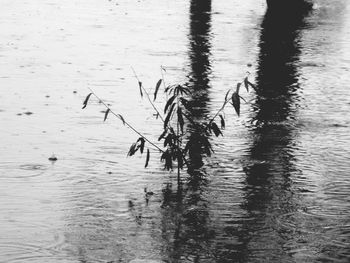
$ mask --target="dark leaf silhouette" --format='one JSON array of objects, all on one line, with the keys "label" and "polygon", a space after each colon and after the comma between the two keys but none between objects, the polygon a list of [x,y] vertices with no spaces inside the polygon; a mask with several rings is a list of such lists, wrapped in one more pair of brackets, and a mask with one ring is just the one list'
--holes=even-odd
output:
[{"label": "dark leaf silhouette", "polygon": [[240,87],[242,83],[238,82],[240,83],[237,83],[236,92],[237,93],[239,93]]},{"label": "dark leaf silhouette", "polygon": [[179,107],[178,106],[177,112],[178,122],[180,126],[181,131],[183,134],[184,121],[181,108]]},{"label": "dark leaf silhouette", "polygon": [[186,87],[180,86],[182,85],[177,85],[174,90],[174,95],[179,95],[179,94],[183,95],[184,94],[188,95],[190,92],[188,88]]},{"label": "dark leaf silhouette", "polygon": [[244,81],[244,85],[247,91],[248,93],[249,91],[249,86],[248,81],[249,83],[248,78],[249,77],[245,77]]},{"label": "dark leaf silhouette", "polygon": [[181,97],[180,100],[181,103],[187,111],[191,111],[192,109],[192,108],[189,102],[187,102],[189,101]]},{"label": "dark leaf silhouette", "polygon": [[209,157],[211,156],[211,152],[213,152],[211,145],[207,137],[205,136],[201,136],[199,137],[200,139],[200,143],[202,144],[203,148],[205,154]]},{"label": "dark leaf silhouette", "polygon": [[140,137],[137,142],[140,142],[140,147],[139,145],[140,149],[141,155],[143,152],[145,143],[145,139],[142,137]]},{"label": "dark leaf silhouette", "polygon": [[139,148],[136,147],[136,143],[133,143],[130,148],[128,153],[127,156],[133,156],[137,150]]},{"label": "dark leaf silhouette", "polygon": [[143,97],[142,86],[142,82],[139,81],[138,84],[139,82],[139,87],[141,98]]},{"label": "dark leaf silhouette", "polygon": [[174,88],[174,86],[172,85],[170,85],[165,88],[165,93],[169,93],[170,94]]},{"label": "dark leaf silhouette", "polygon": [[169,107],[174,101],[176,97],[176,95],[172,95],[174,96],[170,97],[166,104],[164,108],[164,113],[166,113],[168,108],[169,108]]},{"label": "dark leaf silhouette", "polygon": [[215,122],[212,122],[211,124],[211,128],[213,131],[216,137],[219,137],[217,136],[222,135],[222,133],[219,128]]},{"label": "dark leaf silhouette", "polygon": [[122,119],[123,125],[125,125],[125,121],[122,115],[118,114],[117,115],[120,119],[121,121]]},{"label": "dark leaf silhouette", "polygon": [[157,94],[160,86],[162,82],[162,79],[161,79],[157,82],[154,94],[154,102],[156,100]]},{"label": "dark leaf silhouette", "polygon": [[241,96],[238,97],[241,99],[246,103],[249,103]]},{"label": "dark leaf silhouette", "polygon": [[239,96],[237,92],[234,92],[232,95],[232,104],[235,109],[236,112],[239,117],[240,114],[240,100]]},{"label": "dark leaf silhouette", "polygon": [[150,153],[149,149],[147,149],[147,153],[146,157],[145,168],[148,166],[150,158]]},{"label": "dark leaf silhouette", "polygon": [[221,120],[221,129],[225,129],[225,122],[224,117],[220,114],[219,116]]},{"label": "dark leaf silhouette", "polygon": [[105,121],[106,121],[108,114],[110,111],[110,109],[108,108],[105,113],[104,120]]},{"label": "dark leaf silhouette", "polygon": [[159,135],[158,141],[159,141],[164,138],[167,132],[167,130],[166,128],[160,136]]},{"label": "dark leaf silhouette", "polygon": [[173,166],[172,163],[172,159],[170,154],[169,153],[166,157],[165,162],[165,168],[168,170],[172,170]]},{"label": "dark leaf silhouette", "polygon": [[165,169],[170,170],[172,169],[172,157],[169,151],[170,150],[166,150],[161,156],[161,161],[163,161],[164,159],[165,163]]},{"label": "dark leaf silhouette", "polygon": [[82,109],[86,108],[86,107],[91,95],[93,94],[91,93],[89,93],[85,99],[83,103],[83,105]]},{"label": "dark leaf silhouette", "polygon": [[175,106],[177,104],[173,103],[169,110],[165,120],[164,123],[164,128],[165,130],[169,122]]},{"label": "dark leaf silhouette", "polygon": [[172,134],[168,134],[167,138],[166,136],[164,142],[164,147],[168,146],[166,145],[172,146],[173,144],[173,140],[172,142],[173,137]]},{"label": "dark leaf silhouette", "polygon": [[247,84],[252,87],[255,91],[257,90],[256,86],[252,83],[248,81]]}]

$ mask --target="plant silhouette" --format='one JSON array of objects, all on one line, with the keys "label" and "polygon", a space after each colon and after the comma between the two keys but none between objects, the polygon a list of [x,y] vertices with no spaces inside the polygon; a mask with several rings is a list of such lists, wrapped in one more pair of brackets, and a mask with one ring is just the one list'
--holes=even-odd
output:
[{"label": "plant silhouette", "polygon": [[[178,84],[172,85],[165,85],[163,77],[157,81],[153,95],[153,100],[134,71],[135,77],[137,80],[141,98],[146,98],[155,112],[155,118],[159,119],[163,123],[161,132],[157,142],[153,142],[134,127],[120,114],[115,112],[91,89],[83,103],[83,109],[87,107],[89,101],[92,95],[100,101],[106,108],[104,115],[104,121],[112,114],[140,137],[133,143],[132,143],[126,156],[132,156],[139,152],[141,154],[146,153],[145,168],[148,166],[151,158],[150,153],[150,148],[156,149],[160,154],[160,161],[164,163],[164,169],[169,170],[177,169],[178,179],[179,185],[181,181],[180,171],[186,167],[190,170],[190,160],[200,156],[205,156],[210,157],[213,152],[211,144],[208,138],[213,134],[217,137],[222,136],[225,128],[225,116],[224,111],[229,104],[233,107],[239,117],[240,111],[241,100],[245,101],[240,94],[241,87],[244,86],[248,92],[250,88],[256,90],[256,86],[248,80],[249,74],[240,82],[236,85],[235,89],[229,89],[226,93],[222,106],[218,110],[213,116],[200,121],[193,118],[191,104],[186,97],[190,94],[189,88],[185,85]],[[164,84],[164,92],[168,98],[165,102],[163,111],[158,110],[154,102],[155,102],[162,83]],[[188,122],[190,125],[191,132],[188,132]],[[161,66],[162,76],[165,69]]]}]

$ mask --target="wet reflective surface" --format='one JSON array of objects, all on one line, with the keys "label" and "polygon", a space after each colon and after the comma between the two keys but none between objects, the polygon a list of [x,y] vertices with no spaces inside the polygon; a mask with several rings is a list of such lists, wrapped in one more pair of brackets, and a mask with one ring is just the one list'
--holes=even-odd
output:
[{"label": "wet reflective surface", "polygon": [[[51,0],[23,2],[3,1],[0,11],[0,92],[0,143],[2,148],[0,154],[0,262],[348,262],[350,258],[350,180],[348,174],[350,167],[350,99],[348,85],[350,62],[350,8],[346,0],[316,1],[313,10],[292,16],[266,12],[265,1],[158,1]],[[80,110],[89,86],[134,125],[156,140],[162,125],[152,115],[151,107],[139,98],[137,83],[129,66],[133,66],[146,87],[152,90],[161,74],[160,64],[166,68],[165,79],[167,83],[184,83],[192,89],[190,98],[196,118],[200,120],[214,113],[221,106],[227,89],[243,78],[247,70],[251,72],[250,78],[257,86],[257,90],[243,95],[248,103],[242,103],[241,116],[237,117],[232,108],[225,111],[227,125],[223,137],[211,138],[215,153],[210,159],[202,159],[203,166],[184,178],[182,189],[177,187],[176,174],[163,171],[156,152],[151,152],[150,166],[144,170],[144,158],[125,158],[130,145],[138,137],[116,120],[110,118],[103,124],[103,108],[95,99],[86,109]],[[47,160],[53,153],[59,158],[55,163]],[[151,196],[145,195],[144,188],[155,193]]]}]

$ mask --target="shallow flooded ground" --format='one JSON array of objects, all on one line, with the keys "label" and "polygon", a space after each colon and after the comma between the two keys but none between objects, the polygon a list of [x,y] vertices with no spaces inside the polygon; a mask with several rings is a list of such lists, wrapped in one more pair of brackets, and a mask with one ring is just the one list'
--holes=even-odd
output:
[{"label": "shallow flooded ground", "polygon": [[[266,13],[265,1],[203,1],[201,8],[195,5],[195,1],[146,0],[70,0],[24,1],[2,0],[0,11],[0,146],[0,262],[344,262],[350,261],[350,100],[349,81],[350,59],[350,7],[346,0],[316,0],[313,12],[293,17],[292,22]],[[145,134],[156,140],[161,132],[161,123],[154,119],[151,107],[140,98],[132,67],[150,92],[161,75],[161,65],[165,68],[166,83],[185,83],[193,89],[190,99],[198,106],[198,119],[213,114],[221,106],[227,89],[233,87],[250,71],[250,78],[259,89],[243,95],[248,103],[243,103],[239,119],[231,109],[226,111],[227,125],[224,136],[213,140],[215,154],[203,165],[204,180],[188,182],[184,172],[184,188],[178,192],[175,174],[163,170],[156,152],[151,152],[150,166],[144,170],[144,157],[126,158],[129,146],[139,137],[111,116],[103,123],[104,107],[95,100],[83,111],[82,103],[90,88]],[[59,158],[55,163],[47,160],[53,153]],[[144,188],[155,193],[146,200]]]}]

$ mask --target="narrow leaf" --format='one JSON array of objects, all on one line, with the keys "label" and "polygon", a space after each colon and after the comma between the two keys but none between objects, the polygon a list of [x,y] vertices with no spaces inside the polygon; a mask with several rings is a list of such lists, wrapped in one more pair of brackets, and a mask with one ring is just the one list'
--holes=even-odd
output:
[{"label": "narrow leaf", "polygon": [[186,110],[191,111],[192,110],[192,106],[191,108],[189,101],[181,97],[180,99],[181,103],[185,108]]},{"label": "narrow leaf", "polygon": [[122,119],[123,125],[125,125],[125,121],[122,115],[118,114],[117,115],[120,119],[121,121]]},{"label": "narrow leaf", "polygon": [[241,100],[242,99],[245,103],[249,103],[241,96],[239,96]]},{"label": "narrow leaf", "polygon": [[91,93],[89,93],[85,99],[83,103],[83,105],[82,109],[86,108],[86,107],[91,95],[93,94]]},{"label": "narrow leaf", "polygon": [[173,85],[170,85],[165,88],[165,93],[169,93],[169,95],[172,91],[174,87]]},{"label": "narrow leaf", "polygon": [[183,133],[184,120],[182,115],[182,111],[180,107],[178,107],[177,112],[178,121],[180,126],[181,132]]},{"label": "narrow leaf", "polygon": [[108,108],[105,113],[104,120],[105,121],[106,121],[109,111],[110,113],[110,108]]},{"label": "narrow leaf", "polygon": [[240,83],[237,83],[236,92],[237,93],[239,93],[240,87],[242,83],[238,82]]},{"label": "narrow leaf", "polygon": [[147,149],[147,153],[145,165],[145,168],[148,166],[150,158],[150,153],[149,149]]},{"label": "narrow leaf", "polygon": [[164,128],[165,130],[170,120],[170,118],[174,109],[174,108],[176,104],[177,103],[173,103],[169,110],[165,120],[164,123]]},{"label": "narrow leaf", "polygon": [[248,85],[252,87],[255,91],[257,90],[256,86],[252,83],[248,81]]},{"label": "narrow leaf", "polygon": [[131,156],[135,154],[136,150],[136,145],[137,144],[133,143],[130,148],[128,153],[127,156]]},{"label": "narrow leaf", "polygon": [[142,155],[143,152],[145,143],[145,139],[142,137],[140,137],[137,142],[140,142],[140,151]]},{"label": "narrow leaf", "polygon": [[157,82],[154,94],[154,102],[156,100],[157,94],[160,86],[162,82],[162,79],[158,79],[160,80]]},{"label": "narrow leaf", "polygon": [[222,135],[222,133],[215,122],[212,122],[211,125],[211,127],[216,137],[219,137],[217,136]]},{"label": "narrow leaf", "polygon": [[237,92],[234,92],[232,95],[232,104],[235,109],[236,112],[239,117],[240,114],[240,100],[239,96]]},{"label": "narrow leaf", "polygon": [[221,129],[225,129],[225,122],[224,117],[220,114],[219,116],[221,120]]},{"label": "narrow leaf", "polygon": [[248,78],[249,77],[245,77],[244,81],[244,85],[247,91],[248,93],[249,91],[249,86],[248,81],[249,83]]},{"label": "narrow leaf", "polygon": [[142,82],[139,81],[138,84],[139,82],[139,87],[141,98],[143,98],[142,86]]},{"label": "narrow leaf", "polygon": [[169,106],[172,104],[176,97],[176,95],[172,95],[174,96],[170,97],[166,104],[164,109],[164,113],[166,113]]}]

